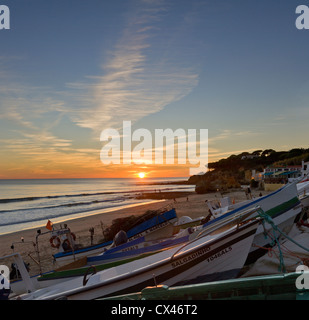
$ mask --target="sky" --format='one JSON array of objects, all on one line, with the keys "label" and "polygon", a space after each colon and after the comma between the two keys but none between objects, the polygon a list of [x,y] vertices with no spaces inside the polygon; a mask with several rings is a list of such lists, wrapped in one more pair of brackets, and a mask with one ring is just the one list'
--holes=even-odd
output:
[{"label": "sky", "polygon": [[[295,28],[297,6],[306,4],[301,0],[139,0],[45,0],[4,0],[0,3],[9,7],[10,29],[0,29],[0,179],[136,177],[142,171],[149,177],[188,177],[193,163],[179,164],[177,158],[158,165],[154,160],[143,163],[116,164],[102,162],[102,148],[114,148],[118,139],[101,140],[101,132],[110,128],[119,132],[121,151],[124,146],[123,122],[131,121],[132,133],[141,129],[150,134],[152,147],[144,136],[132,143],[132,149],[142,150],[141,160],[147,151],[155,156],[156,129],[183,129],[188,139],[189,129],[208,130],[208,161],[212,162],[236,154],[271,148],[280,151],[301,147],[308,148],[309,48],[309,30]],[[167,151],[175,146],[166,143]],[[198,154],[199,147],[197,135],[196,149]]]}]

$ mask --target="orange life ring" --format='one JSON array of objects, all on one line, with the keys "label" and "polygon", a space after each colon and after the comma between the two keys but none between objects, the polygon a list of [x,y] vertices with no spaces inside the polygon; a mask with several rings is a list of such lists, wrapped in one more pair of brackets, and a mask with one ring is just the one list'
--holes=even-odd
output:
[{"label": "orange life ring", "polygon": [[[57,248],[57,250],[60,246],[61,242],[58,236],[52,236],[50,239],[50,243],[53,248]],[[53,241],[56,240],[56,243]]]}]

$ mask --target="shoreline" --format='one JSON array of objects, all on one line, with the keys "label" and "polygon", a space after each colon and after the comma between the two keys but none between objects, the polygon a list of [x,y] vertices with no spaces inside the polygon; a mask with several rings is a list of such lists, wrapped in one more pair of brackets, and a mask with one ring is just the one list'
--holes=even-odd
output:
[{"label": "shoreline", "polygon": [[138,195],[134,198],[139,199],[140,199],[147,200],[145,199],[158,200],[173,200],[179,198],[185,197],[196,194],[195,192],[186,191],[168,192],[162,191],[164,192],[158,191],[160,192],[151,192],[143,193],[140,195]]},{"label": "shoreline", "polygon": [[[185,192],[181,191],[159,191],[151,192],[145,191],[143,192],[138,192],[134,197],[135,199],[140,200],[146,200],[140,203],[127,204],[122,206],[118,206],[102,209],[98,209],[69,214],[54,218],[51,219],[54,225],[71,222],[72,221],[78,219],[90,217],[94,215],[101,215],[117,211],[140,206],[147,205],[157,202],[162,202],[166,200],[172,200],[177,198],[192,195],[196,193],[192,191]],[[29,227],[19,230],[0,233],[0,241],[2,236],[3,236],[15,233],[25,232],[29,230],[36,230],[40,228],[44,228],[48,220],[49,219],[45,219],[43,224],[42,220],[37,221],[38,225],[32,227],[31,224],[36,224],[36,222],[28,222],[25,224],[29,224]]]},{"label": "shoreline", "polygon": [[[158,202],[161,200],[154,200],[152,201],[145,202],[139,203],[129,204],[122,206],[116,206],[111,208],[101,209],[96,209],[91,211],[87,211],[76,213],[74,213],[66,215],[52,219],[53,220],[53,224],[55,225],[82,218],[89,217],[93,215],[98,215],[115,211],[125,209],[142,205],[150,204],[153,202]],[[45,228],[47,221],[45,219],[43,224],[41,219],[36,226],[30,226],[25,228],[21,230],[11,231],[3,233],[0,233],[0,239],[1,241],[1,236],[10,235],[8,234],[23,232],[21,231],[34,230],[41,228]],[[35,222],[29,222],[29,224],[35,224]]]},{"label": "shoreline", "polygon": [[[51,234],[44,226],[42,226],[0,235],[0,257],[6,256],[11,254],[14,252],[19,252],[26,263],[30,263],[30,273],[31,275],[40,273],[40,268],[34,260],[39,261],[34,243],[36,243],[37,230],[41,230],[42,234],[39,238],[39,249],[42,272],[47,272],[56,268],[53,263],[53,259],[52,255],[59,251],[51,247],[49,241]],[[61,222],[53,224],[56,229],[61,225],[67,224],[71,231],[75,233],[77,237],[77,242],[85,246],[90,246],[90,236],[89,229],[93,227],[95,230],[94,239],[94,244],[102,242],[103,236],[101,225],[102,221],[105,227],[111,225],[114,219],[121,218],[133,215],[141,215],[148,210],[155,210],[161,208],[166,205],[165,201],[151,201],[153,202],[140,204],[137,206],[119,209],[119,207],[112,211],[103,212],[72,219],[66,219]],[[0,264],[4,264],[10,267],[14,259],[1,260]],[[14,242],[14,249],[10,248]]]},{"label": "shoreline", "polygon": [[[143,214],[148,210],[156,210],[161,209],[169,205],[175,208],[178,217],[184,216],[188,216],[192,219],[208,215],[208,209],[205,204],[205,200],[210,200],[219,199],[227,195],[237,202],[246,200],[245,192],[239,189],[223,195],[219,193],[198,194],[194,193],[184,196],[178,192],[169,193],[169,199],[156,200],[138,205],[106,212],[99,213],[77,218],[64,220],[60,223],[53,223],[56,228],[61,224],[66,223],[71,230],[78,237],[76,242],[86,246],[90,246],[90,228],[94,228],[93,243],[96,244],[102,242],[103,236],[101,222],[106,227],[110,226],[115,219],[127,217],[132,215],[139,216]],[[8,255],[12,253],[11,246],[15,241],[14,252],[19,252],[26,263],[30,263],[30,273],[35,274],[39,273],[39,268],[34,260],[37,260],[37,254],[33,244],[36,240],[37,230],[42,229],[42,236],[39,237],[39,248],[42,271],[46,272],[57,268],[53,264],[53,260],[52,255],[58,251],[50,246],[49,240],[52,234],[43,226],[40,228],[33,228],[0,235],[0,257]],[[0,263],[10,266],[11,262],[4,262]],[[20,241],[22,236],[24,242]]]}]

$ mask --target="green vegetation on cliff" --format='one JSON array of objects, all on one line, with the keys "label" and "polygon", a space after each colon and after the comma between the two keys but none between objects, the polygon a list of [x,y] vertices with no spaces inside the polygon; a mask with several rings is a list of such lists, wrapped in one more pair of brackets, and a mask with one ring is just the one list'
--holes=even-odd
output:
[{"label": "green vegetation on cliff", "polygon": [[261,150],[257,150],[251,153],[245,152],[238,155],[232,155],[226,159],[222,159],[216,162],[209,163],[208,166],[209,171],[203,175],[196,175],[189,178],[188,183],[196,185],[196,193],[202,193],[213,192],[218,190],[226,190],[230,188],[235,188],[240,187],[241,184],[247,184],[251,183],[251,174],[252,170],[256,170],[256,172],[262,172],[266,167],[271,165],[278,166],[301,165],[302,160],[309,161],[309,149],[297,148],[288,151],[280,151],[278,152],[272,149]]}]

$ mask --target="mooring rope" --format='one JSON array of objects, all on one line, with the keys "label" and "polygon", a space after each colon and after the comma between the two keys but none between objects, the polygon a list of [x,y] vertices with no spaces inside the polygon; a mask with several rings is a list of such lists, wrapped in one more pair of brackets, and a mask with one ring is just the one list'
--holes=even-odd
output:
[{"label": "mooring rope", "polygon": [[[290,237],[286,234],[276,225],[271,217],[267,214],[261,210],[259,210],[258,213],[261,218],[263,218],[262,222],[265,230],[265,226],[264,222],[265,222],[269,223],[272,227],[273,234],[274,238],[272,239],[273,243],[271,245],[277,244],[279,252],[279,258],[280,264],[278,269],[282,272],[286,272],[286,269],[284,264],[283,253],[282,254],[280,243],[278,238],[276,234],[276,230],[278,232],[284,237],[307,252],[309,252],[309,249],[305,247]],[[267,232],[263,234],[267,237]]]}]

